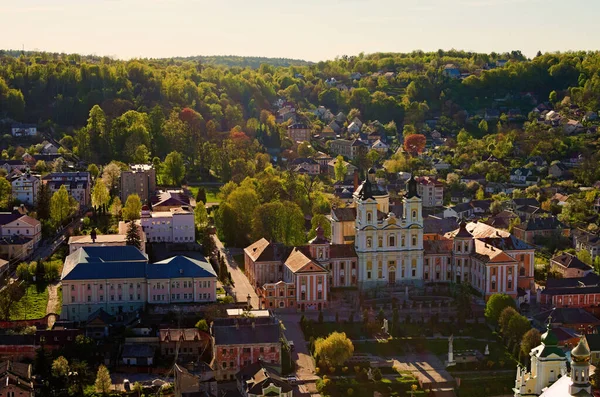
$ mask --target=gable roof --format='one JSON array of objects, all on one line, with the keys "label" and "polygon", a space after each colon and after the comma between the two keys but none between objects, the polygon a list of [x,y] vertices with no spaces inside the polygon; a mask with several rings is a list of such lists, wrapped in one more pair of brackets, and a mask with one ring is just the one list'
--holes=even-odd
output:
[{"label": "gable roof", "polygon": [[289,256],[284,263],[293,273],[299,273],[322,272],[326,272],[326,270],[307,256],[301,249],[294,248]]},{"label": "gable roof", "polygon": [[271,318],[266,318],[262,321],[259,319],[248,319],[238,318],[231,321],[214,320],[212,324],[212,335],[214,338],[214,345],[242,345],[279,343],[281,332],[280,324]]},{"label": "gable roof", "polygon": [[262,262],[281,261],[285,256],[289,250],[281,244],[277,243],[272,243],[264,238],[260,239],[244,249],[244,252],[255,262]]},{"label": "gable roof", "polygon": [[194,259],[184,256],[178,255],[146,266],[146,277],[149,279],[161,279],[188,278],[192,277],[196,278],[211,277],[217,277],[216,273],[212,266],[205,260],[200,260]]},{"label": "gable roof", "polygon": [[67,257],[64,264],[61,280],[78,280],[99,279],[122,278],[144,278],[146,274],[146,265],[148,260],[145,254],[135,247],[131,246],[101,246],[96,247],[83,247],[74,252]]},{"label": "gable roof", "polygon": [[347,221],[355,221],[357,212],[355,207],[347,207],[343,208],[333,208],[332,210],[332,214],[337,220],[342,222]]},{"label": "gable roof", "polygon": [[592,267],[588,265],[575,256],[569,253],[563,252],[562,254],[555,256],[551,259],[551,263],[559,265],[567,269],[577,269],[587,271],[591,271]]},{"label": "gable roof", "polygon": [[564,228],[564,225],[554,216],[549,216],[547,217],[537,217],[531,218],[523,224],[515,225],[515,229],[516,228],[527,231],[546,230],[554,230],[560,228]]},{"label": "gable roof", "polygon": [[527,205],[535,206],[536,207],[540,207],[540,205],[539,201],[534,198],[515,198],[517,199],[512,199],[512,201],[516,207],[521,207]]},{"label": "gable roof", "polygon": [[476,257],[486,263],[506,263],[517,262],[514,258],[510,256],[501,250],[483,241],[475,239],[474,241],[475,245],[475,251],[472,255]]}]

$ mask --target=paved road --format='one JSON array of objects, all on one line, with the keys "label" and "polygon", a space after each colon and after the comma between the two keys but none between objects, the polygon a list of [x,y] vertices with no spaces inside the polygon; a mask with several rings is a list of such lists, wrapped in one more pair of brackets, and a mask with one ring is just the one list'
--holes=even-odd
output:
[{"label": "paved road", "polygon": [[259,300],[257,295],[242,270],[236,264],[227,248],[226,248],[215,234],[213,237],[217,248],[223,256],[234,283],[233,288],[229,287],[225,287],[229,294],[234,294],[237,302],[247,302],[247,296],[250,295],[251,299],[252,308],[257,309],[259,308]]}]

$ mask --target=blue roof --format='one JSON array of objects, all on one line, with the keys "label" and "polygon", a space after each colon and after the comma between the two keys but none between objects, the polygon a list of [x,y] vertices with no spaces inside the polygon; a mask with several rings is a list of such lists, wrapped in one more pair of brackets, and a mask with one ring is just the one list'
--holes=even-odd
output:
[{"label": "blue roof", "polygon": [[147,278],[150,279],[186,278],[193,277],[217,277],[216,273],[210,264],[205,260],[197,260],[182,256],[177,256],[152,264],[148,264],[147,269]]},{"label": "blue roof", "polygon": [[142,261],[146,262],[148,260],[146,255],[142,253],[139,249],[133,246],[129,246],[105,246],[83,247],[81,259],[85,258],[86,262],[114,262],[137,261]]},{"label": "blue roof", "polygon": [[110,262],[99,264],[98,262],[94,263],[83,262],[75,265],[61,280],[82,280],[105,279],[143,278],[145,278],[146,262]]}]

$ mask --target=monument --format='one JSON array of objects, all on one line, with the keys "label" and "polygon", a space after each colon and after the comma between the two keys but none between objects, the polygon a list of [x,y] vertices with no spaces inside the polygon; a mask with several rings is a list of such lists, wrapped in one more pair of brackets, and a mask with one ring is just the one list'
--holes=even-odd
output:
[{"label": "monument", "polygon": [[453,335],[451,335],[448,339],[449,344],[448,351],[448,360],[446,365],[447,367],[455,365],[453,351]]},{"label": "monument", "polygon": [[388,321],[389,320],[385,319],[383,321],[383,325],[382,330],[384,334],[389,334]]},{"label": "monument", "polygon": [[484,350],[484,355],[487,356],[490,354],[489,351],[489,346],[490,345],[486,344],[485,351]]}]

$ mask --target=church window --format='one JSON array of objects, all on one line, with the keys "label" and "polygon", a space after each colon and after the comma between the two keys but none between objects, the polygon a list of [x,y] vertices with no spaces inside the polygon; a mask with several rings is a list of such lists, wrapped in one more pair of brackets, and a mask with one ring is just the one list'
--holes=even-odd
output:
[{"label": "church window", "polygon": [[493,281],[491,283],[491,289],[494,290],[496,289],[496,283],[497,282]]},{"label": "church window", "polygon": [[512,280],[508,280],[507,284],[508,290],[512,290]]},{"label": "church window", "polygon": [[389,239],[389,245],[392,247],[396,246],[395,245],[395,236],[390,236]]},{"label": "church window", "polygon": [[384,238],[380,237],[378,239],[378,247],[381,248],[383,247],[383,239]]},{"label": "church window", "polygon": [[367,212],[367,222],[371,222],[372,220],[372,214],[369,210],[369,212]]},{"label": "church window", "polygon": [[367,237],[366,242],[367,248],[371,248],[372,246],[372,239],[371,237]]},{"label": "church window", "polygon": [[401,246],[404,247],[405,245],[405,238],[403,235],[401,238]]},{"label": "church window", "polygon": [[414,210],[412,212],[412,220],[416,220],[417,216],[416,214],[418,213]]},{"label": "church window", "polygon": [[412,237],[412,245],[415,246],[417,245],[417,238],[414,234]]}]

